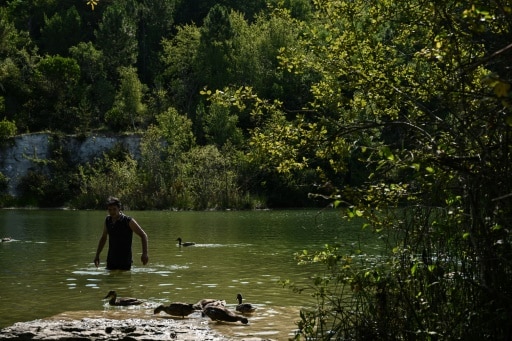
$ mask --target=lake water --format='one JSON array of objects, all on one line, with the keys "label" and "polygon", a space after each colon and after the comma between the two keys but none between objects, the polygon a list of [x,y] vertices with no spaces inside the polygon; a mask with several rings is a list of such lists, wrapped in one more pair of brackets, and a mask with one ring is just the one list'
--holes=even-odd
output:
[{"label": "lake water", "polygon": [[[13,241],[0,243],[0,328],[22,321],[55,316],[60,317],[153,317],[153,308],[160,304],[167,304],[174,301],[194,303],[203,298],[217,298],[226,300],[228,308],[235,308],[237,292],[243,293],[244,302],[255,304],[258,309],[249,319],[249,325],[216,323],[195,313],[186,320],[204,324],[230,337],[261,337],[283,340],[293,336],[301,307],[314,304],[308,292],[297,294],[280,284],[284,279],[307,284],[310,276],[323,270],[321,266],[298,266],[292,254],[304,249],[317,250],[336,241],[349,248],[355,242],[365,246],[365,250],[372,252],[377,248],[375,235],[361,229],[361,224],[346,224],[341,220],[339,211],[295,210],[271,211],[185,212],[159,211],[124,211],[137,220],[149,236],[149,263],[144,267],[140,262],[141,242],[135,234],[133,239],[134,265],[129,272],[109,271],[104,269],[108,243],[102,253],[100,268],[94,267],[93,260],[106,211],[0,210],[0,237],[11,237]],[[103,298],[109,290],[116,290],[120,296],[138,297],[146,302],[141,306],[125,308],[109,306]],[[177,237],[197,243],[191,247],[177,247]],[[162,312],[157,318],[166,318]]]}]

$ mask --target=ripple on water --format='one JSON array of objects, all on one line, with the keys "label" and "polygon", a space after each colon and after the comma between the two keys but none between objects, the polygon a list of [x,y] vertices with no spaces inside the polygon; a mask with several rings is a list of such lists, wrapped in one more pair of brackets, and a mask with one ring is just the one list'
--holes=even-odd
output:
[{"label": "ripple on water", "polygon": [[234,323],[220,323],[209,321],[209,327],[223,335],[237,338],[250,336],[264,339],[281,340],[286,340],[292,337],[297,327],[296,324],[299,314],[299,307],[274,307],[263,305],[259,305],[257,311],[252,314],[245,315],[250,322],[246,325],[242,325]]},{"label": "ripple on water", "polygon": [[71,272],[76,275],[99,275],[104,273],[103,271],[95,270],[78,270]]},{"label": "ripple on water", "polygon": [[162,274],[170,274],[174,272],[176,270],[180,270],[187,269],[190,267],[187,265],[172,265],[168,266],[146,267],[133,267],[131,270],[132,273],[143,273]]},{"label": "ripple on water", "polygon": [[218,244],[198,244],[194,245],[194,247],[198,247],[211,248],[223,247],[226,245]]}]

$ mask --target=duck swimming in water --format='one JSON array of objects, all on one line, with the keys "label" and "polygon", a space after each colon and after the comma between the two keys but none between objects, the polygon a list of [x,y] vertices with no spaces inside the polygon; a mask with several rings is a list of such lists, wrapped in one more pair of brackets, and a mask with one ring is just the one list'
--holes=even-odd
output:
[{"label": "duck swimming in water", "polygon": [[241,293],[237,294],[237,299],[239,303],[236,307],[236,311],[243,313],[251,313],[255,311],[256,309],[256,307],[249,303],[242,303],[243,298],[241,294],[239,294]]},{"label": "duck swimming in water", "polygon": [[157,314],[163,311],[170,315],[175,316],[181,316],[183,319],[186,315],[187,316],[196,311],[193,304],[190,304],[178,302],[173,302],[168,305],[169,306],[161,305],[154,309],[154,314]]},{"label": "duck swimming in water", "polygon": [[205,306],[203,310],[203,314],[207,316],[214,321],[233,322],[237,322],[239,321],[244,324],[248,324],[248,319],[244,317],[236,315],[225,307],[220,305],[209,304]]},{"label": "duck swimming in water", "polygon": [[176,240],[178,241],[179,245],[179,246],[183,246],[187,247],[188,246],[192,246],[196,244],[195,242],[182,242],[182,238],[180,237],[179,236]]},{"label": "duck swimming in water", "polygon": [[127,297],[119,297],[118,299],[116,291],[112,290],[103,298],[105,299],[110,298],[109,303],[109,305],[116,306],[122,306],[139,305],[143,303],[144,302],[135,298]]}]

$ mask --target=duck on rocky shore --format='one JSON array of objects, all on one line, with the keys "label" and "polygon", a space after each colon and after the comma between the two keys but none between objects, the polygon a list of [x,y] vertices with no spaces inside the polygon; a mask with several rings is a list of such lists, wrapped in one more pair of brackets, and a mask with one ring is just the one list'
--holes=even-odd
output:
[{"label": "duck on rocky shore", "polygon": [[198,310],[196,309],[195,309],[193,304],[184,303],[180,302],[173,302],[166,306],[165,305],[161,305],[154,309],[154,314],[157,314],[163,311],[168,314],[174,316],[181,316],[183,319],[186,315],[187,316],[196,311]]},{"label": "duck on rocky shore", "polygon": [[225,306],[226,305],[226,301],[225,300],[213,299],[202,299],[195,304],[194,303],[194,308],[197,310],[203,310],[205,306],[209,305],[209,304]]}]

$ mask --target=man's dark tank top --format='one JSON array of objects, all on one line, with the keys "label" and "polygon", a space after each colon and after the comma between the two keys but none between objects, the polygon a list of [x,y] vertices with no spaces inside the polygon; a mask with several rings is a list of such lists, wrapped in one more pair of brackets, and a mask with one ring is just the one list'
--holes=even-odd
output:
[{"label": "man's dark tank top", "polygon": [[107,230],[109,237],[109,247],[107,259],[107,269],[112,270],[130,270],[132,263],[132,242],[133,232],[130,227],[129,224],[132,218],[123,214],[121,214],[118,220],[114,222],[112,221],[112,217],[107,216],[105,221]]}]

